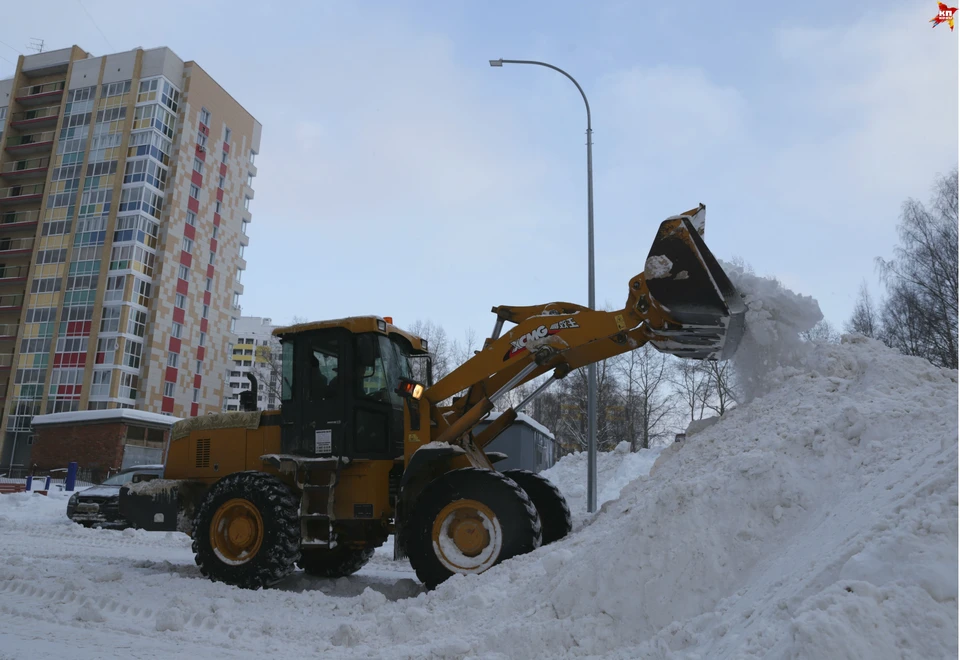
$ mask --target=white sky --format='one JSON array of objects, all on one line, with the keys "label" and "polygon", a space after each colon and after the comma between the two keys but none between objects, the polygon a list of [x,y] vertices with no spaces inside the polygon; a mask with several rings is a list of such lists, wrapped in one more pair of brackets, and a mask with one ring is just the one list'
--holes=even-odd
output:
[{"label": "white sky", "polygon": [[585,88],[593,109],[598,304],[623,305],[628,279],[640,272],[656,227],[664,217],[706,203],[708,245],[721,260],[740,256],[756,269],[818,299],[827,318],[839,326],[847,316],[862,278],[877,289],[873,259],[891,252],[900,204],[910,196],[926,201],[934,178],[956,166],[958,158],[958,35],[944,26],[930,29],[936,2],[833,3],[819,0],[792,6],[757,2],[692,10],[685,3],[659,7],[621,1],[537,3],[404,2],[130,2],[107,0],[61,0],[43,11],[17,12],[20,22],[0,24],[0,77],[6,77],[31,37],[44,38],[48,50],[76,44],[96,54],[167,44],[185,60],[196,60],[264,124],[243,302],[244,313],[287,322],[295,315],[324,319],[356,314],[392,315],[400,326],[432,318],[456,337],[469,327],[488,334],[494,305],[586,300],[586,191],[583,105],[573,85],[554,72],[533,67],[490,68],[486,61],[497,57],[546,60],[570,71]]}]

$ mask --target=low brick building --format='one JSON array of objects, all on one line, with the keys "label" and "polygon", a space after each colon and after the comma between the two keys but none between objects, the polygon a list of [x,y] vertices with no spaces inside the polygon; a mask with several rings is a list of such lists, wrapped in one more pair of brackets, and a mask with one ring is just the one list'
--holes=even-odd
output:
[{"label": "low brick building", "polygon": [[172,425],[179,420],[175,417],[130,409],[105,410],[69,412],[35,416],[32,421],[33,430],[30,467],[38,472],[64,468],[72,461],[76,461],[80,469],[88,471],[95,481],[106,477],[107,473],[138,465],[163,463]]}]

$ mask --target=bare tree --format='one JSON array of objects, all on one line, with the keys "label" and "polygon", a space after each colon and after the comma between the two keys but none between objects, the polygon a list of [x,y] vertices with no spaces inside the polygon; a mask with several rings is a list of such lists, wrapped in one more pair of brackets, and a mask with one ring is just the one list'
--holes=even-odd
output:
[{"label": "bare tree", "polygon": [[[559,417],[554,428],[559,443],[566,451],[587,449],[588,440],[587,413],[587,368],[579,368],[570,372],[558,385],[562,385]],[[622,406],[616,396],[617,385],[611,361],[604,360],[597,363],[597,450],[611,450],[618,442],[614,430],[618,415],[622,415]]]},{"label": "bare tree", "polygon": [[[425,321],[418,319],[410,327],[410,332],[428,341],[428,349],[432,356],[433,364],[433,377],[435,382],[448,374],[455,366],[452,354],[452,349],[445,330],[442,326],[429,320]],[[422,372],[425,367],[422,360],[413,361],[415,379],[421,382],[426,382],[426,374]]]},{"label": "bare tree", "polygon": [[706,379],[701,390],[700,408],[701,412],[706,409],[711,411],[721,416],[737,403],[739,397],[735,388],[734,369],[730,360],[724,361],[702,361],[699,366],[706,375]]},{"label": "bare tree", "polygon": [[282,349],[279,341],[272,337],[269,344],[257,346],[255,350],[255,354],[251,369],[251,373],[256,377],[259,391],[267,397],[267,409],[275,409],[282,398]]},{"label": "bare tree", "polygon": [[836,331],[831,323],[826,319],[821,319],[817,324],[810,329],[800,333],[801,337],[807,341],[816,342],[838,342],[840,338],[840,334]]},{"label": "bare tree", "polygon": [[624,409],[622,431],[618,434],[621,439],[630,441],[632,451],[648,448],[665,433],[665,422],[674,413],[675,401],[667,392],[669,371],[667,355],[646,344],[640,348],[623,354],[614,360],[621,379],[617,394],[622,401]]},{"label": "bare tree", "polygon": [[707,408],[706,403],[709,398],[709,374],[703,362],[698,360],[676,359],[674,363],[670,380],[675,390],[675,395],[679,401],[687,421],[701,420]]},{"label": "bare tree", "polygon": [[880,330],[880,321],[879,314],[873,303],[866,281],[862,281],[852,315],[845,325],[845,331],[854,332],[872,338],[877,338]]},{"label": "bare tree", "polygon": [[891,260],[878,259],[877,264],[888,292],[882,315],[884,341],[906,353],[923,357],[940,366],[958,368],[957,329],[958,307],[958,173],[956,169],[936,181],[930,209],[912,198],[904,203],[898,230],[900,241]]}]

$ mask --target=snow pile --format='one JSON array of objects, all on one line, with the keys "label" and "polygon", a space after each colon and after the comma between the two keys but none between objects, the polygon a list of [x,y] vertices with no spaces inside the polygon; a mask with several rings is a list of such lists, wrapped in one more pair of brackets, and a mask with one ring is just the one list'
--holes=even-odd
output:
[{"label": "snow pile", "polygon": [[[597,452],[597,502],[598,506],[619,497],[622,489],[636,478],[647,477],[661,449],[649,449],[631,452],[629,442],[620,442],[613,452]],[[574,520],[574,530],[578,530],[590,516],[587,512],[587,452],[576,452],[562,457],[556,464],[540,474],[555,484],[567,500]]]},{"label": "snow pile", "polygon": [[799,334],[813,328],[823,317],[817,301],[810,297],[797,294],[781,286],[777,280],[759,277],[736,265],[721,263],[734,286],[742,293],[747,308],[745,332],[733,361],[741,388],[747,401],[769,388],[777,379],[777,375],[782,368],[799,365],[812,346],[801,340]]}]

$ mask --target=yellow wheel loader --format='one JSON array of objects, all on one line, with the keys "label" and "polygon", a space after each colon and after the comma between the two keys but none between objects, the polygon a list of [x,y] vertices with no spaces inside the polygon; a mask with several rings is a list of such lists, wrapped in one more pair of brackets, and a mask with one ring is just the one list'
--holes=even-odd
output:
[{"label": "yellow wheel loader", "polygon": [[[630,280],[626,305],[618,311],[596,311],[571,303],[494,308],[495,330],[473,357],[437,382],[432,382],[428,342],[379,317],[359,317],[296,325],[275,330],[282,347],[282,410],[257,413],[255,388],[244,402],[252,410],[190,418],[174,425],[167,451],[163,479],[136,481],[121,491],[120,510],[135,525],[146,529],[183,531],[192,536],[197,565],[208,578],[251,589],[272,585],[299,567],[312,574],[336,578],[356,572],[393,533],[396,557],[407,556],[419,579],[431,588],[454,574],[480,573],[509,558],[564,537],[571,529],[569,510],[560,492],[543,477],[526,471],[498,472],[493,465],[504,457],[483,449],[516,419],[518,411],[569,371],[652,343],[659,350],[686,358],[722,360],[734,354],[743,329],[745,305],[702,239],[704,206],[662,222],[642,273]],[[509,408],[479,432],[476,427],[507,392],[548,372],[553,376],[515,408]]]}]

